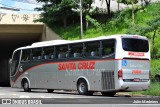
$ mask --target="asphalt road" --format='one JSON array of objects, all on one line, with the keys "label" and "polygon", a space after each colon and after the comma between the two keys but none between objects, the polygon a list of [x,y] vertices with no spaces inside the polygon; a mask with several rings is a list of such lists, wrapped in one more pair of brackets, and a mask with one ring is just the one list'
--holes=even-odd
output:
[{"label": "asphalt road", "polygon": [[[14,88],[8,87],[0,87],[0,98],[110,98],[123,97],[121,98],[130,97],[134,97],[136,96],[131,96],[127,94],[123,93],[124,94],[118,93],[113,97],[110,97],[102,96],[101,93],[94,93],[94,95],[92,96],[78,95],[78,92],[74,91],[70,91],[56,90],[52,93],[47,93],[47,90],[36,90],[36,89],[34,90],[33,88],[31,92],[24,92],[23,89]],[[137,96],[140,97],[147,97],[145,96]]]},{"label": "asphalt road", "polygon": [[[100,93],[93,93],[95,94],[91,96],[77,95],[79,94],[75,91],[70,91],[56,90],[52,93],[47,93],[47,91],[45,90],[33,90],[30,92],[24,92],[23,89],[12,88],[8,87],[0,87],[0,98],[7,99],[14,99],[13,103],[17,103],[18,102],[14,100],[18,100],[20,99],[24,100],[27,99],[32,99],[37,98],[35,99],[40,100],[40,103],[45,104],[151,104],[160,104],[160,97],[154,96],[153,96],[133,95],[129,95],[126,93],[117,93],[115,96],[111,97],[102,96]],[[24,103],[24,101],[20,101],[23,103]]]}]

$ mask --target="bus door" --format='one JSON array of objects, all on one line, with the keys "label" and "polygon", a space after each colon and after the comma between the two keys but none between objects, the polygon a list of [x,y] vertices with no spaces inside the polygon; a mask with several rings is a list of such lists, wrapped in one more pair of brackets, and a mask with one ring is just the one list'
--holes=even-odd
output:
[{"label": "bus door", "polygon": [[117,73],[121,75],[121,73],[123,77],[122,77],[124,82],[142,82],[149,81],[150,64],[149,57],[147,58],[149,51],[149,45],[148,40],[143,39],[131,38],[122,38],[122,45],[123,49],[126,53],[122,60],[121,64],[122,68],[122,69]]}]

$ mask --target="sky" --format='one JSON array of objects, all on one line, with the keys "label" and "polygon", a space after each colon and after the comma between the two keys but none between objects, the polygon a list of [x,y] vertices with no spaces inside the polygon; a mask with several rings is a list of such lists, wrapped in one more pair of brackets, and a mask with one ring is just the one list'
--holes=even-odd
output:
[{"label": "sky", "polygon": [[[0,13],[20,13],[27,14],[25,13],[30,14],[36,14],[37,13],[38,14],[40,12],[34,11],[34,8],[42,6],[40,5],[42,4],[35,3],[34,4],[35,0],[0,0],[0,7],[9,7],[7,6],[13,7],[20,8],[20,11],[14,11],[8,10],[0,9]],[[22,1],[30,1],[34,3],[27,3]]]}]

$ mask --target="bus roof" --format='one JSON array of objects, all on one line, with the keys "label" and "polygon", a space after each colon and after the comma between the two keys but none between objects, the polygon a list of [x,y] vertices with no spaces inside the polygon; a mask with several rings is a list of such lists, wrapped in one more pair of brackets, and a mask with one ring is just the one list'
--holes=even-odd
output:
[{"label": "bus roof", "polygon": [[135,38],[148,39],[146,37],[138,35],[123,34],[119,34],[117,35],[105,36],[101,36],[99,37],[86,39],[78,40],[70,41],[72,40],[55,40],[45,41],[33,43],[32,45],[24,47],[21,47],[15,50],[24,49],[33,48],[46,46],[57,45],[61,45],[65,44],[74,43],[84,42],[98,40],[108,39],[112,39],[115,38],[115,39],[120,37]]}]

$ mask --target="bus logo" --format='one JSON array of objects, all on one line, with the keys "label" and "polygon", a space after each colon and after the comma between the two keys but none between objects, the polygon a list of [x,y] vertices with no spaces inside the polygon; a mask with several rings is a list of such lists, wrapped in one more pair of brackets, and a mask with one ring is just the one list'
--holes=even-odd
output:
[{"label": "bus logo", "polygon": [[23,70],[22,66],[20,66],[19,71],[22,72],[23,72]]},{"label": "bus logo", "polygon": [[58,66],[58,70],[77,70],[75,69],[82,70],[91,70],[95,69],[95,62],[91,61],[92,62],[83,61],[85,62],[79,62],[77,66],[75,62],[73,62],[59,63]]},{"label": "bus logo", "polygon": [[144,56],[144,53],[140,52],[128,52],[128,55],[131,56]]}]

